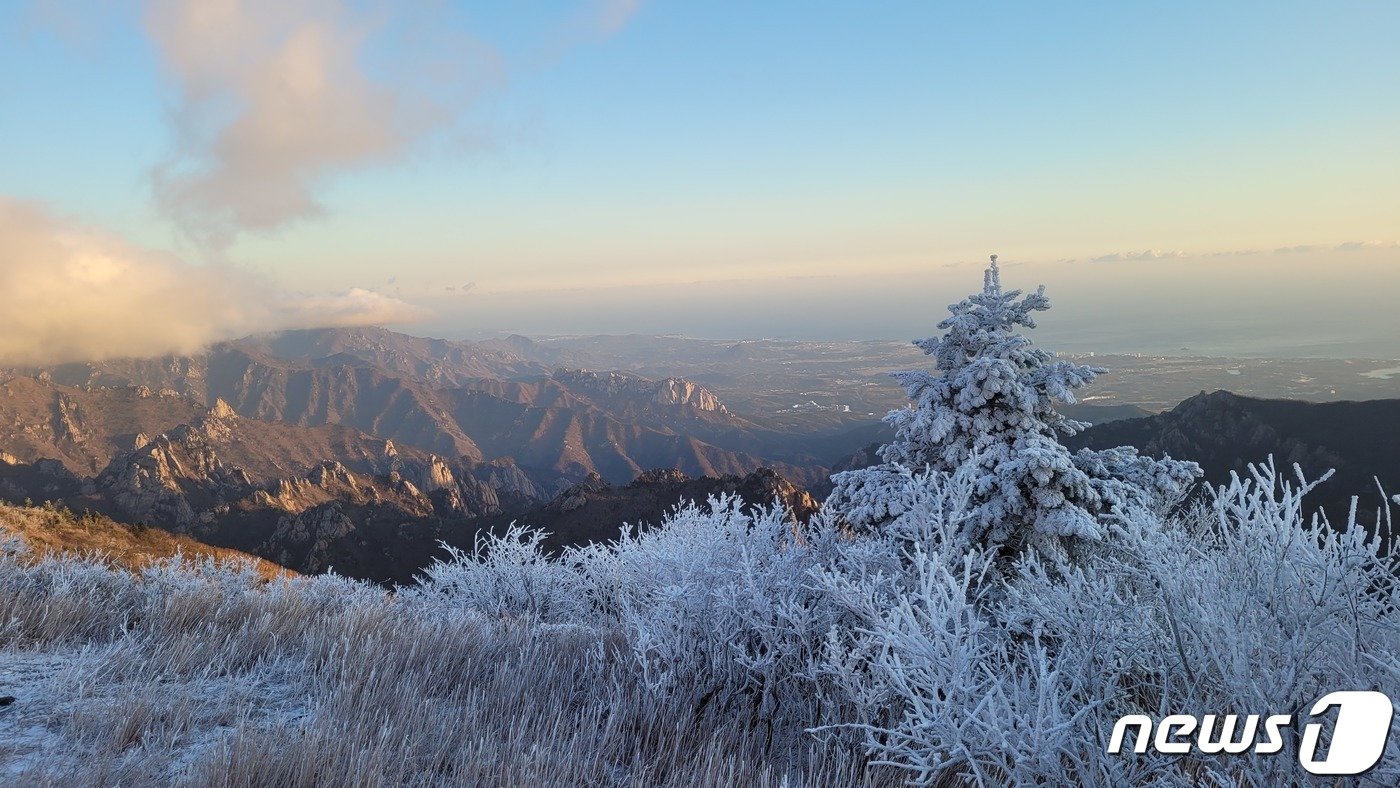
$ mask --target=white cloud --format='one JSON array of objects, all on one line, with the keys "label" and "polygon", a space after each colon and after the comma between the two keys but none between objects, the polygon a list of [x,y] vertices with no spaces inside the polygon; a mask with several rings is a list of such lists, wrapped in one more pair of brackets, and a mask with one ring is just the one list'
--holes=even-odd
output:
[{"label": "white cloud", "polygon": [[1336,248],[1337,251],[1367,251],[1372,250],[1395,249],[1400,248],[1400,241],[1352,241],[1339,244]]},{"label": "white cloud", "polygon": [[0,311],[6,328],[0,334],[0,365],[29,365],[194,352],[211,343],[261,331],[406,322],[425,318],[421,308],[363,289],[337,295],[288,295],[237,269],[224,266],[191,266],[168,254],[141,249],[112,236],[57,219],[39,207],[0,196]]},{"label": "white cloud", "polygon": [[1331,246],[1315,244],[1276,248],[1272,251],[1276,254],[1311,253],[1315,252],[1334,251],[1349,252],[1387,250],[1400,248],[1400,241],[1372,241],[1350,241]]},{"label": "white cloud", "polygon": [[[1169,259],[1193,258],[1246,257],[1269,255],[1314,255],[1327,252],[1361,252],[1400,249],[1400,241],[1351,241],[1333,245],[1325,244],[1304,244],[1267,249],[1249,248],[1189,252],[1151,249],[1141,251],[1117,252],[1087,258],[1089,262],[1100,263]],[[1056,262],[1073,263],[1077,258],[1062,258]]]},{"label": "white cloud", "polygon": [[[327,186],[345,174],[396,162],[436,141],[451,149],[479,149],[494,144],[477,129],[467,127],[466,116],[483,93],[506,82],[506,66],[495,48],[469,34],[453,2],[438,0],[96,0],[29,0],[25,23],[46,27],[88,48],[122,15],[144,8],[144,28],[179,94],[170,114],[172,138],[170,154],[150,168],[156,205],[190,237],[216,249],[228,245],[241,233],[274,230],[324,213],[321,197]],[[624,28],[641,8],[642,0],[585,0],[556,33],[550,52],[557,57],[576,45],[609,37]]]},{"label": "white cloud", "polygon": [[321,213],[318,191],[339,174],[397,160],[436,133],[454,127],[480,91],[501,77],[494,51],[459,31],[439,2],[353,4],[344,0],[146,0],[146,29],[182,93],[174,115],[177,143],[173,155],[152,170],[158,204],[193,237],[218,246],[244,231],[271,230]]},{"label": "white cloud", "polygon": [[1166,259],[1188,257],[1187,253],[1181,251],[1148,249],[1143,251],[1110,253],[1091,258],[1090,262],[1109,262]]}]

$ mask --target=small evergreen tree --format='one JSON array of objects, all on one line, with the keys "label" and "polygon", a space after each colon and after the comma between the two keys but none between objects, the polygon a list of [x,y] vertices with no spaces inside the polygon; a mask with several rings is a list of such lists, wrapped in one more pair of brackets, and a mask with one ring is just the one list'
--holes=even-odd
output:
[{"label": "small evergreen tree", "polygon": [[879,450],[885,464],[837,475],[828,506],[855,528],[877,529],[910,512],[899,490],[907,490],[911,470],[975,474],[972,515],[961,531],[964,538],[997,544],[1012,552],[1028,545],[1052,546],[1060,554],[1066,539],[1102,540],[1106,529],[1135,508],[1158,507],[1179,501],[1201,471],[1194,463],[1143,457],[1130,447],[1072,453],[1059,440],[1088,426],[1057,413],[1053,403],[1074,404],[1074,391],[1108,370],[1056,359],[1018,332],[1036,327],[1032,313],[1050,308],[1043,286],[1030,295],[1003,290],[994,254],[981,291],[948,308],[952,314],[938,325],[943,335],[914,342],[936,361],[936,372],[914,370],[895,373],[909,394],[911,404],[885,417],[897,433],[894,441]]}]

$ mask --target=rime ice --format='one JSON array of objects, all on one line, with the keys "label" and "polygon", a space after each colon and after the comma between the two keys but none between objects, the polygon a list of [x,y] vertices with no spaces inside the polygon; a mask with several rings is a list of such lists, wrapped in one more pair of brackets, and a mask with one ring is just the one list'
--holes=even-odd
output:
[{"label": "rime ice", "polygon": [[831,502],[857,528],[877,528],[902,513],[897,489],[902,468],[955,471],[971,463],[977,475],[973,512],[965,525],[964,538],[1015,548],[1033,545],[1059,554],[1064,537],[1102,540],[1105,526],[1125,519],[1134,508],[1157,508],[1180,499],[1200,472],[1194,463],[1143,457],[1130,447],[1072,453],[1058,440],[1087,426],[1059,415],[1054,403],[1074,404],[1074,391],[1108,370],[1056,359],[1018,331],[1037,327],[1032,314],[1051,307],[1042,285],[1034,294],[1003,290],[994,254],[981,291],[949,307],[950,316],[937,325],[944,334],[914,342],[936,362],[936,372],[913,370],[895,373],[908,392],[911,406],[891,412],[885,419],[896,429],[896,440],[881,449],[883,465],[837,475]]}]

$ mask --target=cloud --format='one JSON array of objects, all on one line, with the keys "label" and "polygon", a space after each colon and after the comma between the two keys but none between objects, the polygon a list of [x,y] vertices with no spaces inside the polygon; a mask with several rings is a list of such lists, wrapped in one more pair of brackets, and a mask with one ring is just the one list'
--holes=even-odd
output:
[{"label": "cloud", "polygon": [[[1349,252],[1400,249],[1400,241],[1373,241],[1350,241],[1334,245],[1318,244],[1305,244],[1268,249],[1250,248],[1228,249],[1194,252],[1156,250],[1152,249],[1134,252],[1117,252],[1088,258],[1088,262],[1097,263],[1124,262],[1148,260],[1190,258],[1249,257],[1271,255],[1314,254],[1324,252]],[[1064,263],[1074,263],[1077,258],[1061,258],[1055,262]]]},{"label": "cloud", "polygon": [[1400,248],[1400,241],[1352,241],[1339,244],[1336,248],[1337,251],[1364,251]]},{"label": "cloud", "polygon": [[[144,27],[178,94],[170,113],[172,150],[149,170],[156,205],[190,237],[215,250],[227,246],[242,233],[271,231],[324,214],[323,191],[344,174],[394,163],[435,142],[452,149],[479,150],[494,144],[465,120],[479,97],[507,81],[507,68],[498,50],[469,34],[450,0],[29,0],[25,24],[47,28],[88,48],[131,9],[144,8]],[[580,44],[609,38],[627,25],[640,9],[642,0],[583,0],[577,12],[552,28],[548,62]]]},{"label": "cloud", "polygon": [[364,289],[337,295],[284,294],[245,272],[225,266],[191,266],[170,255],[141,249],[112,236],[58,219],[40,207],[0,196],[0,312],[5,323],[0,335],[0,365],[30,365],[195,352],[208,344],[261,331],[406,322],[425,318],[422,309]]},{"label": "cloud", "polygon": [[316,194],[338,175],[398,160],[436,134],[454,128],[479,94],[502,78],[495,51],[461,32],[439,2],[353,4],[344,0],[146,0],[146,29],[181,92],[172,116],[176,136],[174,152],[151,171],[157,204],[191,236],[214,246],[225,245],[241,232],[272,230],[324,212]]},{"label": "cloud", "polygon": [[1400,241],[1350,241],[1331,246],[1319,245],[1317,244],[1275,248],[1273,254],[1308,253],[1312,252],[1331,251],[1348,252],[1386,250],[1400,248]]},{"label": "cloud", "polygon": [[1166,259],[1188,257],[1187,253],[1181,251],[1149,249],[1135,252],[1120,252],[1103,255],[1091,258],[1090,261],[1095,263],[1108,262]]},{"label": "cloud", "polygon": [[430,316],[427,311],[401,300],[362,288],[353,288],[343,294],[292,294],[280,298],[273,319],[275,326],[259,330],[273,330],[393,324],[420,321]]}]

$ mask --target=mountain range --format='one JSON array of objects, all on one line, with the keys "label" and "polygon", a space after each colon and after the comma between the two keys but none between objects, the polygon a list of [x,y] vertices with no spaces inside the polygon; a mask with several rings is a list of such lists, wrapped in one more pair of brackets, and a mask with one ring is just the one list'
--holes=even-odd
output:
[{"label": "mountain range", "polygon": [[0,498],[13,502],[49,500],[130,523],[147,523],[218,546],[245,550],[301,572],[335,571],[387,582],[406,582],[436,553],[439,542],[469,545],[479,529],[523,517],[562,531],[558,543],[576,543],[592,533],[581,519],[610,499],[614,534],[624,519],[645,522],[681,501],[726,492],[763,504],[781,496],[799,510],[808,505],[797,491],[827,474],[821,454],[834,439],[837,456],[849,448],[842,436],[795,436],[767,428],[732,412],[712,390],[681,377],[651,379],[620,371],[596,372],[564,365],[567,356],[519,336],[486,343],[426,340],[377,329],[299,331],[220,344],[197,356],[77,364],[0,373]]},{"label": "mountain range", "polygon": [[[873,463],[875,447],[889,438],[888,427],[871,417],[794,421],[785,414],[735,412],[709,387],[681,376],[648,377],[626,370],[595,371],[608,344],[544,342],[513,336],[480,342],[432,340],[369,328],[285,332],[219,344],[198,355],[0,371],[0,500],[57,502],[126,523],[153,525],[215,546],[247,551],[299,572],[335,571],[384,582],[407,582],[439,552],[439,542],[469,547],[482,529],[501,529],[516,521],[544,527],[554,548],[615,537],[623,522],[651,523],[679,502],[728,493],[754,504],[780,499],[802,519],[815,509],[831,471]],[[1248,398],[1221,392],[1194,397],[1158,415],[1129,404],[1070,406],[1066,415],[1097,424],[1069,442],[1074,446],[1123,445],[1199,461],[1213,484],[1272,453],[1283,464],[1298,462],[1314,475],[1335,467],[1338,475],[1317,492],[1335,522],[1352,495],[1373,490],[1372,472],[1391,489],[1400,489],[1400,474],[1390,457],[1400,419],[1400,400],[1317,404]],[[756,352],[743,342],[716,353]]]},{"label": "mountain range", "polygon": [[1296,480],[1292,467],[1296,463],[1310,481],[1331,470],[1336,473],[1316,488],[1308,503],[1325,512],[1333,525],[1345,524],[1353,495],[1357,497],[1359,519],[1370,524],[1376,522],[1376,508],[1384,502],[1378,483],[1388,497],[1400,491],[1400,460],[1394,448],[1400,444],[1400,399],[1314,403],[1294,400],[1251,398],[1219,390],[1189,398],[1171,410],[1159,414],[1097,425],[1065,442],[1072,447],[1104,448],[1127,444],[1153,455],[1166,454],[1199,462],[1209,485],[1226,484],[1233,472],[1249,479],[1247,466],[1273,457],[1281,476],[1290,481]]},{"label": "mountain range", "polygon": [[615,483],[625,483],[648,468],[671,467],[693,475],[744,473],[769,465],[805,484],[824,473],[820,457],[791,446],[788,435],[764,429],[730,412],[713,392],[685,378],[649,379],[625,373],[550,366],[568,356],[519,336],[488,342],[452,342],[411,337],[378,328],[299,331],[220,344],[197,356],[65,365],[31,373],[57,386],[87,390],[133,388],[212,407],[219,400],[247,418],[309,426],[340,425],[446,457],[479,462],[503,459],[581,479],[594,472]]}]

